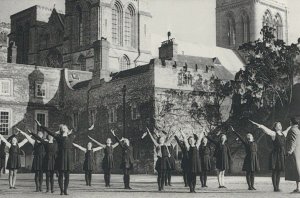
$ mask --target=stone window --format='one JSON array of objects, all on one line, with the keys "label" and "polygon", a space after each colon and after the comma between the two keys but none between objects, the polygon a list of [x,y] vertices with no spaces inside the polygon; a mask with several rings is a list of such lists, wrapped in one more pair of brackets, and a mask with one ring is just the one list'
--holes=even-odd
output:
[{"label": "stone window", "polygon": [[72,119],[72,124],[74,129],[77,130],[78,129],[79,117],[79,112],[73,112]]},{"label": "stone window", "polygon": [[11,86],[12,88],[11,84],[11,80],[7,79],[1,79],[0,82],[0,95],[4,96],[8,96],[12,95],[11,91],[12,93]]},{"label": "stone window", "polygon": [[10,111],[6,110],[0,110],[0,134],[3,135],[8,135],[10,125],[11,117]]},{"label": "stone window", "polygon": [[109,118],[109,123],[113,123],[117,122],[117,114],[116,109],[117,108],[113,107],[108,110]]},{"label": "stone window", "polygon": [[35,87],[35,96],[39,98],[46,98],[47,88],[47,84],[45,83],[40,82],[36,82]]},{"label": "stone window", "polygon": [[[35,113],[35,120],[39,121],[40,122],[42,126],[46,126],[47,128],[48,124],[48,111],[36,110]],[[36,123],[35,125],[35,130],[38,131],[42,131],[42,130]]]},{"label": "stone window", "polygon": [[272,21],[272,16],[269,10],[266,10],[264,15],[263,18],[263,26],[267,26],[272,27],[273,26]]},{"label": "stone window", "polygon": [[236,44],[236,26],[234,16],[233,18],[232,14],[229,14],[227,17],[227,33],[228,45],[231,46]]},{"label": "stone window", "polygon": [[82,9],[78,6],[77,6],[78,22],[78,42],[79,46],[82,46],[83,44],[83,16]]},{"label": "stone window", "polygon": [[126,9],[125,16],[125,45],[131,47],[136,47],[136,14],[134,9],[131,5]]},{"label": "stone window", "polygon": [[280,40],[283,40],[283,25],[281,16],[278,14],[275,16],[274,24],[275,26],[275,37]]},{"label": "stone window", "polygon": [[250,21],[248,16],[245,12],[242,16],[241,21],[241,27],[242,31],[241,36],[242,37],[241,41],[244,43],[246,43],[250,41]]},{"label": "stone window", "polygon": [[89,119],[90,125],[91,125],[95,124],[96,118],[96,109],[91,109],[89,112],[89,117],[90,115]]},{"label": "stone window", "polygon": [[117,0],[113,7],[112,12],[112,43],[118,45],[122,46],[123,42],[123,35],[122,31],[123,27],[123,13],[122,6]]},{"label": "stone window", "polygon": [[179,73],[178,74],[178,86],[188,85],[192,85],[193,81],[193,77],[190,71],[186,71],[181,69]]},{"label": "stone window", "polygon": [[131,116],[132,120],[137,120],[140,116],[138,105],[134,103],[133,105],[132,103],[131,110]]},{"label": "stone window", "polygon": [[80,55],[78,59],[78,63],[81,71],[86,71],[86,60],[84,56],[82,55]]},{"label": "stone window", "polygon": [[120,62],[120,67],[121,71],[125,70],[130,69],[130,60],[128,56],[124,55],[125,56],[121,57]]}]

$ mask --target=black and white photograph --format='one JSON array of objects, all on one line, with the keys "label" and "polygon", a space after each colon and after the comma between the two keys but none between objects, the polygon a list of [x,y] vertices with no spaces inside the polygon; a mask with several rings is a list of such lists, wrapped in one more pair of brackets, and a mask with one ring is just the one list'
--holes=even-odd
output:
[{"label": "black and white photograph", "polygon": [[0,0],[0,198],[13,198],[67,197],[74,198],[168,198],[172,197],[185,198],[280,198],[284,197],[295,198],[300,195],[300,0]]}]

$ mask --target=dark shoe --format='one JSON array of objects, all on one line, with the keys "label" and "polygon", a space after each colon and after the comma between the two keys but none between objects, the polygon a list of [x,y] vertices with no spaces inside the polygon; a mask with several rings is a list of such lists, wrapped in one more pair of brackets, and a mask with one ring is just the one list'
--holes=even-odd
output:
[{"label": "dark shoe", "polygon": [[256,190],[256,188],[252,186],[252,189],[255,190]]},{"label": "dark shoe", "polygon": [[49,191],[49,189],[46,189],[46,193],[50,192]]},{"label": "dark shoe", "polygon": [[205,185],[203,186],[206,188],[209,186]]},{"label": "dark shoe", "polygon": [[60,195],[64,195],[63,191],[62,193],[61,191]]},{"label": "dark shoe", "polygon": [[296,189],[292,192],[295,193],[299,193],[299,189]]},{"label": "dark shoe", "polygon": [[223,186],[219,186],[218,188],[223,188]]},{"label": "dark shoe", "polygon": [[67,190],[66,192],[65,190],[64,195],[68,195]]},{"label": "dark shoe", "polygon": [[251,187],[249,187],[248,190],[255,190]]},{"label": "dark shoe", "polygon": [[51,193],[54,193],[54,190],[51,190]]}]

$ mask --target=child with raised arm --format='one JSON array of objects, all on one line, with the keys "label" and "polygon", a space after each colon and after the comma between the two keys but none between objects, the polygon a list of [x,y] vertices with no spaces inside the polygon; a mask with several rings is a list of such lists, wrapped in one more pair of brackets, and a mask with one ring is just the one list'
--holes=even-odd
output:
[{"label": "child with raised arm", "polygon": [[186,138],[185,134],[181,131],[181,133],[183,137],[186,149],[187,149],[188,153],[188,163],[189,167],[188,178],[188,182],[190,190],[190,193],[195,193],[196,181],[197,174],[200,174],[202,169],[201,168],[201,164],[199,152],[199,148],[203,137],[203,133],[200,133],[200,136],[198,136],[194,133],[192,137]]},{"label": "child with raised arm", "polygon": [[272,181],[274,189],[274,192],[278,192],[280,191],[279,186],[280,182],[281,172],[285,170],[285,153],[286,155],[285,147],[285,143],[287,134],[291,127],[289,127],[284,131],[282,131],[282,126],[280,122],[275,122],[272,130],[263,125],[257,123],[250,120],[250,122],[251,122],[272,138],[273,144],[273,149],[270,156],[269,167],[270,170],[272,170]]},{"label": "child with raised arm", "polygon": [[201,186],[204,187],[208,187],[207,184],[207,172],[211,171],[211,150],[207,143],[208,143],[208,141],[206,137],[203,137],[202,140],[199,150],[200,157],[201,161],[201,167],[202,169],[200,174],[200,178]]},{"label": "child with raised arm", "polygon": [[50,131],[47,127],[43,126],[36,120],[37,124],[45,131],[56,139],[58,146],[58,155],[56,160],[57,167],[59,174],[58,181],[61,192],[60,194],[63,195],[68,195],[68,191],[70,172],[72,169],[72,154],[73,142],[76,136],[72,134],[72,130],[69,130],[67,126],[63,124],[59,125],[59,133],[55,133]]},{"label": "child with raised arm", "polygon": [[55,165],[57,156],[57,152],[58,148],[57,149],[57,144],[53,141],[54,139],[52,136],[48,135],[47,138],[49,139],[44,139],[37,134],[33,133],[29,130],[28,129],[29,134],[34,138],[39,141],[44,145],[45,149],[44,166],[43,168],[46,174],[46,192],[49,192],[49,186],[51,190],[51,193],[54,193],[54,174],[56,170],[56,166]]},{"label": "child with raised arm", "polygon": [[[6,152],[5,150],[6,146],[5,142],[1,141],[1,138],[0,140],[0,176],[1,178],[1,173],[5,174],[6,170],[5,163],[6,165]],[[11,136],[7,138],[7,140],[9,143],[14,136],[15,138],[15,134],[11,135]]]},{"label": "child with raised arm", "polygon": [[92,143],[90,142],[89,141],[86,148],[85,148],[75,143],[73,143],[74,146],[84,152],[85,152],[85,158],[83,166],[83,170],[85,171],[85,178],[86,184],[87,186],[91,186],[92,174],[94,167],[94,152],[101,150],[102,148],[101,146],[94,148],[92,148]]},{"label": "child with raised arm", "polygon": [[189,169],[188,162],[188,152],[186,147],[183,140],[182,142],[175,134],[175,139],[181,150],[182,154],[181,165],[183,177],[184,183],[186,188],[187,186],[188,188],[188,173]]},{"label": "child with raised arm", "polygon": [[112,135],[114,136],[116,141],[118,142],[122,149],[122,161],[120,167],[123,171],[124,177],[123,175],[124,187],[126,189],[132,189],[130,186],[130,172],[133,168],[133,161],[134,163],[133,154],[133,149],[131,145],[129,140],[125,138],[123,138],[120,140],[116,135],[114,130],[111,130]]},{"label": "child with raised arm", "polygon": [[215,149],[214,156],[216,159],[217,179],[218,177],[219,188],[226,188],[224,184],[225,176],[225,171],[230,169],[231,158],[231,154],[230,149],[227,143],[227,137],[225,134],[221,134],[220,137],[219,141],[216,141],[214,140],[208,136],[206,136],[207,139],[215,145]]},{"label": "child with raised arm", "polygon": [[156,162],[155,168],[158,173],[157,184],[158,182],[158,187],[159,191],[163,191],[164,189],[165,180],[166,172],[171,168],[170,166],[169,157],[171,156],[167,145],[171,142],[175,134],[173,135],[166,141],[164,136],[159,136],[157,140],[155,139],[148,128],[147,129],[148,135],[149,135],[156,149],[157,157],[158,158]]},{"label": "child with raised arm", "polygon": [[21,161],[20,156],[21,150],[20,148],[24,146],[28,141],[29,140],[25,139],[22,141],[18,143],[18,141],[16,137],[14,137],[11,139],[11,143],[9,142],[0,134],[0,138],[5,144],[9,149],[9,155],[7,163],[7,168],[9,171],[9,183],[10,189],[16,189],[15,184],[16,183],[17,171],[21,166]]},{"label": "child with raised arm", "polygon": [[[41,141],[33,139],[33,138],[24,132],[17,128],[17,129],[21,134],[25,136],[28,141],[33,147],[33,157],[32,168],[32,172],[35,173],[35,178],[36,192],[42,192],[43,173],[44,172],[43,165],[44,165],[45,149],[43,144]],[[39,131],[37,134],[38,137],[42,139],[44,134],[43,133],[42,131]]]},{"label": "child with raised arm", "polygon": [[232,131],[241,141],[245,148],[246,155],[244,161],[243,165],[242,170],[246,172],[246,179],[248,186],[248,190],[256,190],[254,186],[254,182],[255,172],[260,170],[259,162],[258,157],[258,153],[257,155],[258,149],[257,144],[254,140],[253,135],[250,133],[247,134],[246,139],[246,140],[237,132],[234,130],[232,126],[230,127]]},{"label": "child with raised arm", "polygon": [[114,166],[113,152],[114,148],[116,148],[119,144],[120,143],[116,143],[112,145],[112,141],[111,138],[108,138],[106,142],[106,145],[102,144],[89,136],[88,136],[90,140],[91,140],[98,145],[103,148],[104,148],[104,157],[102,161],[102,168],[104,172],[105,187],[109,187],[111,186],[110,184],[111,176],[111,172]]}]

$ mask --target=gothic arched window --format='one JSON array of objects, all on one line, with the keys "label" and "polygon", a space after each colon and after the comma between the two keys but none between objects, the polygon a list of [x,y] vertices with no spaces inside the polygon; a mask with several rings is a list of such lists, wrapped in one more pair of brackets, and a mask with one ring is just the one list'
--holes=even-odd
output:
[{"label": "gothic arched window", "polygon": [[79,66],[81,71],[86,71],[86,60],[84,56],[82,55],[80,55],[77,62],[78,62]]},{"label": "gothic arched window", "polygon": [[120,67],[121,71],[125,70],[130,69],[130,58],[129,60],[128,56],[124,55],[125,56],[121,57],[120,62]]},{"label": "gothic arched window", "polygon": [[236,31],[235,20],[232,14],[229,14],[227,17],[227,34],[228,44],[229,46],[237,44],[236,43]]},{"label": "gothic arched window", "polygon": [[134,10],[133,6],[129,5],[127,9],[126,8],[125,17],[125,45],[128,46],[132,47],[136,47],[136,17],[135,8]]},{"label": "gothic arched window", "polygon": [[242,29],[241,36],[241,40],[244,44],[245,43],[250,41],[250,21],[248,15],[245,13],[244,13],[241,18],[241,31]]},{"label": "gothic arched window", "polygon": [[272,27],[273,26],[272,21],[272,16],[269,10],[266,10],[264,15],[263,18],[263,26],[267,26]]},{"label": "gothic arched window", "polygon": [[280,40],[283,40],[283,25],[281,16],[278,13],[275,17],[274,21],[275,31],[275,37]]},{"label": "gothic arched window", "polygon": [[77,8],[78,22],[78,42],[79,46],[82,46],[83,44],[83,13],[81,7],[77,6],[76,10]]},{"label": "gothic arched window", "polygon": [[117,1],[116,1],[113,7],[112,12],[112,40],[113,44],[119,45],[122,46],[123,42],[123,34],[122,30],[123,26],[123,14],[122,5]]}]

